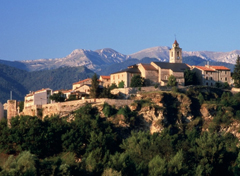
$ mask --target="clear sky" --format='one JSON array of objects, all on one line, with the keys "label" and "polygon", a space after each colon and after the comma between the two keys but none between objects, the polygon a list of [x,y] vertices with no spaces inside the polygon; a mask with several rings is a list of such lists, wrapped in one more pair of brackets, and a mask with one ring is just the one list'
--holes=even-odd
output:
[{"label": "clear sky", "polygon": [[230,51],[240,49],[240,1],[238,0],[177,0],[0,0],[0,59],[7,60],[32,60],[44,58],[57,58],[64,57],[69,54],[75,49],[86,49],[93,50],[105,48],[111,48],[123,54],[131,54],[150,47],[159,46],[171,46],[174,41],[175,34],[181,48],[185,51]]}]

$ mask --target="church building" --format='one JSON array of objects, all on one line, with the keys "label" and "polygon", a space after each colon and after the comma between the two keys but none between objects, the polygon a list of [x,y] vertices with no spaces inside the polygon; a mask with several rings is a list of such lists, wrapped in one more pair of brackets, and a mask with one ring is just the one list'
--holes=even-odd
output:
[{"label": "church building", "polygon": [[128,68],[110,75],[111,83],[115,83],[118,87],[119,82],[124,81],[125,85],[125,87],[129,87],[130,86],[131,78],[136,74],[138,74],[145,79],[145,84],[146,86],[150,86],[155,84],[158,83],[162,86],[166,86],[168,81],[169,76],[172,75],[176,77],[177,84],[180,85],[185,85],[184,74],[185,69],[190,69],[188,65],[184,63],[182,63],[182,50],[179,46],[177,40],[175,40],[169,52],[169,63],[165,62],[152,62],[149,64],[142,64],[142,63],[131,66],[128,67]]}]

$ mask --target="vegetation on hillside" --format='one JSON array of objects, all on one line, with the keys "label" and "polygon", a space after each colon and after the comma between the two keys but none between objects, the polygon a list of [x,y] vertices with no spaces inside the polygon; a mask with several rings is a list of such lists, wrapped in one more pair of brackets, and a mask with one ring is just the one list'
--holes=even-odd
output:
[{"label": "vegetation on hillside", "polygon": [[33,72],[29,72],[12,67],[6,65],[0,64],[0,92],[1,90],[0,98],[0,102],[5,103],[10,97],[10,91],[12,91],[13,99],[19,100],[23,100],[25,95],[30,91],[35,91],[44,88],[50,88],[54,90],[65,89],[71,89],[73,83],[86,78],[91,77],[94,73],[90,70],[83,66],[79,67],[64,67],[52,70],[45,70]]},{"label": "vegetation on hillside", "polygon": [[[86,104],[73,113],[74,119],[70,121],[68,117],[60,118],[58,116],[46,117],[42,121],[36,117],[26,116],[18,116],[10,120],[9,126],[6,120],[0,121],[0,145],[1,155],[8,154],[4,159],[0,160],[0,175],[231,175],[240,175],[240,159],[239,140],[231,133],[227,133],[224,129],[231,127],[235,122],[239,123],[240,117],[240,94],[233,95],[229,92],[225,92],[219,88],[200,87],[191,87],[184,92],[163,92],[159,91],[142,93],[140,97],[136,97],[131,109],[127,106],[118,109],[105,103],[102,107],[93,107],[89,104]],[[148,115],[152,109],[156,113],[161,111],[163,116],[162,120],[157,121],[156,125],[161,126],[162,130],[151,135],[148,128],[143,128],[142,120],[144,115],[139,113],[145,110]],[[201,113],[205,109],[209,114],[207,118]],[[187,121],[187,114],[190,114],[191,120]]]}]

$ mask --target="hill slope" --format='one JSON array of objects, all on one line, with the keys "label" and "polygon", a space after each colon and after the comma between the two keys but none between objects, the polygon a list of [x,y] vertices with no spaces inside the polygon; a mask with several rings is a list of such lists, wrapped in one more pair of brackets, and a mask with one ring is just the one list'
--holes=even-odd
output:
[{"label": "hill slope", "polygon": [[61,89],[70,89],[73,83],[86,78],[91,77],[94,73],[90,70],[83,66],[79,67],[62,67],[57,69],[49,70],[44,70],[32,72],[29,72],[12,67],[0,63],[0,102],[5,103],[10,97],[10,91],[14,92],[13,93],[13,99],[19,100],[23,100],[24,96],[30,91],[34,91],[38,90],[42,88],[50,88],[54,90]]}]

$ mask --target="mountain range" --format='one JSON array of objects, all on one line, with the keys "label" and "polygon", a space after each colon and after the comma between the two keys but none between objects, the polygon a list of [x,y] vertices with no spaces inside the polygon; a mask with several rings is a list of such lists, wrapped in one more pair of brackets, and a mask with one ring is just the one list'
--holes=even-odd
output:
[{"label": "mountain range", "polygon": [[[167,62],[169,61],[169,47],[152,47],[130,55],[124,55],[112,49],[108,48],[93,51],[91,50],[77,49],[73,51],[67,56],[62,58],[15,61],[0,60],[0,101],[4,103],[9,97],[10,91],[13,91],[13,98],[17,100],[23,100],[24,96],[30,91],[33,91],[48,87],[54,90],[61,89],[70,89],[72,84],[73,83],[92,76],[95,72],[100,75],[109,75],[114,72],[124,69],[130,65],[141,63],[147,63],[160,61]],[[192,65],[205,65],[207,60],[212,65],[222,65],[228,67],[233,71],[237,56],[240,55],[240,50],[236,50],[229,52],[221,52],[199,51],[191,52],[183,51],[183,62]]]},{"label": "mountain range", "polygon": [[[78,49],[74,50],[67,56],[62,58],[48,59],[27,60],[19,61],[12,61],[0,60],[0,63],[4,64],[21,69],[29,71],[48,70],[66,66],[73,67],[80,66],[84,66],[96,72],[101,72],[104,67],[110,66],[114,64],[121,63],[127,60],[132,59],[136,59],[140,60],[143,58],[155,58],[160,61],[167,62],[169,61],[169,47],[163,47],[157,46],[159,47],[154,47],[142,50],[133,54],[127,55],[122,54],[112,49],[108,48],[92,51],[93,50]],[[240,50],[236,50],[229,52],[223,52],[201,51],[183,51],[183,57],[196,56],[206,61],[219,62],[223,62],[233,64],[236,62],[237,55],[240,55]]]}]

